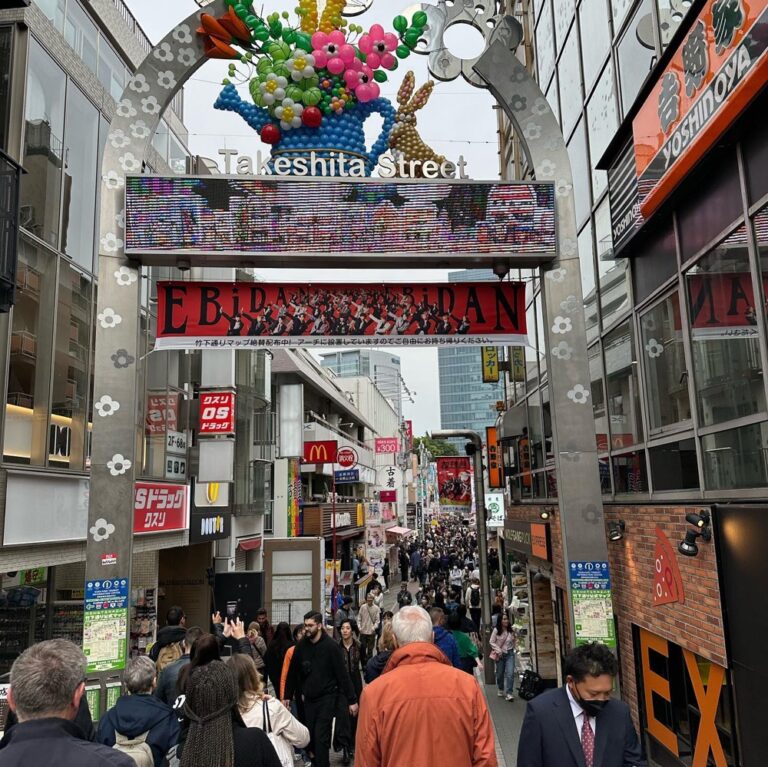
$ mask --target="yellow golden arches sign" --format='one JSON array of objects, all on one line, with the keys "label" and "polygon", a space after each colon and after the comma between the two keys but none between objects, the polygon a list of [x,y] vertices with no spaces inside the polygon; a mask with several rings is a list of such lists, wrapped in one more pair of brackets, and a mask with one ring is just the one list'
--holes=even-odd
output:
[{"label": "yellow golden arches sign", "polygon": [[214,505],[218,500],[220,492],[220,483],[216,482],[214,483],[208,483],[206,487],[206,499],[210,505]]}]

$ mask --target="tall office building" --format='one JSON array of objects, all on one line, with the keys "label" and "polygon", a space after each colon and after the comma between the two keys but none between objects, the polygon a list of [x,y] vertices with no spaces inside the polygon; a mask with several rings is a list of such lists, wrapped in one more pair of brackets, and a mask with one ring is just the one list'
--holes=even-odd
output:
[{"label": "tall office building", "polygon": [[401,370],[401,361],[399,357],[388,352],[377,350],[347,350],[320,355],[322,366],[331,370],[339,376],[344,377],[366,376],[370,378],[387,400],[391,402],[398,416],[398,422],[402,422],[403,414],[403,382]]},{"label": "tall office building", "polygon": [[[456,346],[438,349],[441,429],[468,429],[484,435],[486,427],[493,425],[497,417],[496,402],[504,399],[504,384],[483,384],[482,379],[481,349],[471,346]],[[492,281],[499,280],[490,269],[471,269],[449,273],[448,278],[450,282]]]}]

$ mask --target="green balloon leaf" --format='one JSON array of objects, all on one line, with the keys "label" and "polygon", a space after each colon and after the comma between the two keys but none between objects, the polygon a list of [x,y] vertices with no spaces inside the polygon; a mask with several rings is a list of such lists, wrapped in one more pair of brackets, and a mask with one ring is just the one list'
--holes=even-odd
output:
[{"label": "green balloon leaf", "polygon": [[408,21],[406,17],[402,15],[399,15],[394,19],[393,24],[395,30],[402,34],[405,32],[408,27]]},{"label": "green balloon leaf", "polygon": [[312,87],[304,91],[302,99],[303,103],[308,106],[315,106],[320,103],[323,97],[322,91],[317,87]]},{"label": "green balloon leaf", "polygon": [[284,42],[290,45],[294,44],[296,40],[296,35],[295,31],[287,28],[282,31],[282,38]]},{"label": "green balloon leaf", "polygon": [[374,70],[374,78],[376,82],[381,83],[387,82],[388,77],[385,71],[380,69]]},{"label": "green balloon leaf", "polygon": [[428,18],[427,14],[423,11],[417,11],[413,16],[412,21],[412,25],[417,28],[422,29],[427,24]]},{"label": "green balloon leaf", "polygon": [[399,45],[396,50],[396,54],[398,58],[403,59],[407,58],[411,52],[410,48],[405,45]]},{"label": "green balloon leaf", "polygon": [[404,40],[405,44],[411,49],[415,48],[421,36],[421,31],[417,29],[411,28],[405,33]]},{"label": "green balloon leaf", "polygon": [[285,42],[279,41],[269,44],[267,51],[272,58],[277,62],[281,62],[290,58],[291,54],[291,48]]},{"label": "green balloon leaf", "polygon": [[288,85],[286,88],[286,96],[294,101],[298,103],[302,103],[304,94],[304,91],[297,85]]},{"label": "green balloon leaf", "polygon": [[306,52],[311,53],[313,49],[313,46],[311,40],[311,36],[304,32],[296,31],[295,43],[296,47]]}]

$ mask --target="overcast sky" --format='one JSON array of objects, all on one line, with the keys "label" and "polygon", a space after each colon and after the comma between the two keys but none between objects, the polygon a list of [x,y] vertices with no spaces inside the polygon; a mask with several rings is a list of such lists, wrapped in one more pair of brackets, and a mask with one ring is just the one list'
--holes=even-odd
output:
[{"label": "overcast sky", "polygon": [[[423,139],[439,153],[454,161],[461,154],[467,159],[469,175],[477,181],[498,178],[496,119],[492,107],[495,101],[486,92],[472,87],[462,79],[451,83],[438,83],[426,108],[418,113],[418,126]],[[211,61],[198,71],[185,88],[185,123],[189,130],[189,148],[193,154],[219,159],[218,150],[226,147],[254,157],[259,150],[266,154],[266,147],[238,116],[213,110],[213,105],[225,76],[228,62]],[[409,389],[416,394],[413,403],[405,402],[405,417],[412,419],[417,435],[440,427],[437,350],[399,350],[403,365],[403,375]],[[157,42],[176,24],[198,8],[193,0],[125,0],[152,41]],[[418,282],[445,281],[447,272],[443,270],[414,269],[406,273],[387,270],[314,270],[311,275],[312,281],[389,282],[414,281]],[[417,87],[429,78],[426,57],[413,55],[390,75],[391,81],[382,85],[382,95],[395,102],[396,93],[403,76],[410,69],[415,70]],[[370,11],[354,20],[365,28],[377,22],[392,32],[392,18],[408,6],[407,2],[376,0]],[[474,56],[482,50],[482,37],[466,25],[460,25],[445,41],[457,55]],[[308,282],[306,270],[262,269],[254,262],[254,267],[266,281]],[[297,0],[266,0],[263,4],[265,15],[274,11],[293,10],[298,4]],[[365,125],[369,134],[375,136],[377,132],[376,118],[372,117]]]}]

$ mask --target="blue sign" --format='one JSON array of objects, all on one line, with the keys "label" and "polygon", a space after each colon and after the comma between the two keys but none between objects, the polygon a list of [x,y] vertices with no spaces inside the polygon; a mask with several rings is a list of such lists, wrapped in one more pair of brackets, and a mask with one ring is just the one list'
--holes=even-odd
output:
[{"label": "blue sign", "polygon": [[571,587],[573,591],[610,591],[611,586],[610,581],[609,567],[608,562],[570,562],[570,577]]},{"label": "blue sign", "polygon": [[615,627],[613,614],[609,565],[604,561],[578,561],[569,563],[569,574],[576,640],[577,646],[596,641],[602,642],[612,648],[616,647]]},{"label": "blue sign", "polygon": [[347,470],[334,471],[335,481],[336,484],[352,484],[360,482],[359,469],[351,469]]},{"label": "blue sign", "polygon": [[116,579],[92,580],[86,581],[85,594],[85,611],[124,609],[128,607],[128,580],[124,578]]}]

